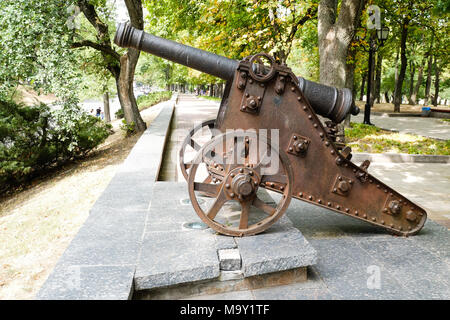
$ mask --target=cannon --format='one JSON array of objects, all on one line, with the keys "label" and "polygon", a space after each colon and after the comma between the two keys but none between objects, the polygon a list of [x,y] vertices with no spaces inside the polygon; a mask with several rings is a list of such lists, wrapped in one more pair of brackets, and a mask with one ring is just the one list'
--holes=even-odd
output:
[{"label": "cannon", "polygon": [[[119,24],[114,42],[119,46],[135,48],[226,80],[225,90],[216,119],[207,121],[194,128],[185,138],[180,151],[180,167],[187,181],[190,200],[198,216],[210,227],[218,233],[231,236],[251,236],[265,231],[285,213],[292,198],[304,201],[383,228],[392,234],[407,236],[416,234],[422,229],[427,217],[426,211],[367,172],[370,163],[367,159],[359,166],[351,162],[351,149],[338,141],[337,125],[349,114],[356,114],[360,111],[354,104],[350,90],[321,85],[295,76],[287,65],[278,63],[274,58],[265,53],[256,54],[239,61],[234,60],[149,34],[125,24]],[[197,132],[205,129],[211,130],[211,137],[202,143],[194,138]],[[272,202],[263,200],[261,189],[265,189],[275,195]],[[188,162],[185,158],[185,151],[188,146],[195,150],[195,156]]]}]

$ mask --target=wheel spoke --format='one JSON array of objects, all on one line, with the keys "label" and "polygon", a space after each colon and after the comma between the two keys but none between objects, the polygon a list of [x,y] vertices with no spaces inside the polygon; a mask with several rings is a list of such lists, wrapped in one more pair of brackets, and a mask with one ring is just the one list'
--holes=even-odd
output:
[{"label": "wheel spoke", "polygon": [[197,151],[198,151],[202,148],[201,147],[195,140],[191,139],[190,138],[190,142],[189,145]]},{"label": "wheel spoke", "polygon": [[208,211],[207,216],[213,221],[219,211],[227,200],[225,194],[222,192],[220,192],[210,209]]},{"label": "wheel spoke", "polygon": [[[216,196],[219,192],[221,188],[221,184],[214,184],[204,183],[194,182],[194,191],[197,191],[214,196]],[[208,178],[206,178],[205,182],[208,182]]]},{"label": "wheel spoke", "polygon": [[258,208],[262,210],[266,213],[270,215],[273,215],[276,211],[276,209],[271,206],[267,204],[263,201],[260,199],[256,197],[253,202],[253,205]]},{"label": "wheel spoke", "polygon": [[240,219],[239,229],[247,229],[248,227],[249,214],[251,205],[251,203],[246,201],[240,204],[242,209]]}]

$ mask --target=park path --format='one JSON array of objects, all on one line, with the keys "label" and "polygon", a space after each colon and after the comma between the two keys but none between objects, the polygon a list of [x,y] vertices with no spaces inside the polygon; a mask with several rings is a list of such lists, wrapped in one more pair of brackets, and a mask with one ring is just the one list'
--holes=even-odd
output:
[{"label": "park path", "polygon": [[[401,133],[406,133],[419,135],[436,139],[446,140],[450,140],[450,124],[443,121],[441,119],[424,117],[392,117],[375,115],[371,115],[371,122],[378,127],[385,129],[397,131]],[[355,122],[362,123],[365,115],[361,112],[357,117],[352,116],[351,122]]]},{"label": "park path", "polygon": [[[393,163],[375,162],[369,167],[369,172],[405,196],[424,208],[428,213],[430,218],[450,228],[450,164],[422,163]],[[219,103],[190,95],[180,95],[171,128],[172,133],[168,145],[161,171],[160,180],[169,181],[184,181],[178,163],[178,154],[181,143],[188,132],[194,125],[203,121],[216,118],[218,110]],[[438,119],[420,118],[393,118],[373,116],[372,120],[375,125],[400,123],[397,127],[417,133],[421,132],[428,135],[433,135],[439,131],[441,139],[446,138],[450,139],[450,125],[444,123],[443,127],[447,126],[448,130],[434,128],[432,124]],[[189,148],[192,155],[195,150]],[[358,117],[351,121],[358,121]],[[416,124],[418,129],[414,129]]]}]

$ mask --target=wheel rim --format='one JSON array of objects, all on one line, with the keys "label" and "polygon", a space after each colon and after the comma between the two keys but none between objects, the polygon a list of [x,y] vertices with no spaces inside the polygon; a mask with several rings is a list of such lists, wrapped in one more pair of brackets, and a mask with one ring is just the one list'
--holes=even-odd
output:
[{"label": "wheel rim", "polygon": [[[216,147],[220,140],[237,138],[248,139],[248,133],[242,134],[233,132],[219,135],[209,142],[199,151],[189,172],[188,181],[189,193],[192,205],[200,218],[210,227],[219,233],[231,236],[244,236],[257,234],[266,230],[282,216],[289,205],[291,199],[292,177],[292,171],[289,161],[284,153],[280,152],[278,147],[274,145],[267,139],[271,152],[275,150],[281,164],[279,171],[276,175],[264,175],[263,164],[264,156],[259,155],[259,160],[256,164],[247,162],[231,164],[225,164],[226,169],[222,178],[210,183],[195,181],[198,169],[202,163],[204,153]],[[260,187],[269,182],[276,183],[282,187],[282,196],[278,204],[274,207],[263,200],[258,192]],[[198,201],[196,193],[212,195],[211,201],[202,207]],[[228,209],[232,207],[236,208],[239,204],[240,210],[231,211],[231,217],[240,216],[233,221],[227,220]],[[228,156],[237,154],[241,151],[233,147],[233,152],[227,152]],[[250,138],[249,144],[256,140]]]}]

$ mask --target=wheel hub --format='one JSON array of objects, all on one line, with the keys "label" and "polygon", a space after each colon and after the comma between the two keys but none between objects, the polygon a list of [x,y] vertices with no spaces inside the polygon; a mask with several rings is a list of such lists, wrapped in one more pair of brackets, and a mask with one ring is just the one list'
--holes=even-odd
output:
[{"label": "wheel hub", "polygon": [[231,171],[226,178],[225,188],[228,194],[232,198],[237,197],[239,200],[248,199],[255,195],[259,185],[260,181],[259,177],[254,171],[249,168],[237,168]]}]

